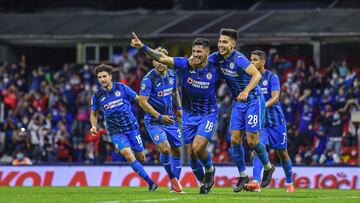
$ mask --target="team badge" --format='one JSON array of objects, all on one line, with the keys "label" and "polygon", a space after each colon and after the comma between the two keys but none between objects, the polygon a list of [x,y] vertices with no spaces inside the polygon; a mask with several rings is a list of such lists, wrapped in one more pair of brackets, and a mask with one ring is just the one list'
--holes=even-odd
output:
[{"label": "team badge", "polygon": [[116,91],[115,94],[115,96],[119,97],[121,95],[120,91]]},{"label": "team badge", "polygon": [[169,84],[172,85],[173,85],[174,82],[172,78],[169,78]]},{"label": "team badge", "polygon": [[142,90],[145,90],[146,86],[146,84],[144,82],[141,87]]},{"label": "team badge", "polygon": [[267,80],[264,80],[263,83],[264,86],[267,86],[268,82]]},{"label": "team badge", "polygon": [[154,138],[155,141],[158,141],[159,139],[159,135],[155,135]]},{"label": "team badge", "polygon": [[232,61],[229,66],[230,66],[231,69],[235,68],[234,67],[234,63]]},{"label": "team badge", "polygon": [[209,72],[208,74],[207,72],[206,78],[209,80],[213,79],[212,78],[212,74]]}]

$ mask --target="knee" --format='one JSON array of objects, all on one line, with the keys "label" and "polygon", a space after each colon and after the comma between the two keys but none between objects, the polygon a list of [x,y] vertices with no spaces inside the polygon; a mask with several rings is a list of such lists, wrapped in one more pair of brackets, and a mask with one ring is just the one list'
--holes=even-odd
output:
[{"label": "knee", "polygon": [[159,150],[162,154],[166,155],[170,155],[170,147],[168,143],[166,142],[159,144]]},{"label": "knee", "polygon": [[171,152],[172,156],[176,157],[180,157],[181,155],[181,148],[179,147],[177,148],[171,148]]},{"label": "knee", "polygon": [[128,150],[124,149],[120,151],[120,154],[126,159],[128,163],[133,163],[131,162],[135,161],[135,158],[132,152],[130,151],[132,150]]},{"label": "knee", "polygon": [[258,143],[259,142],[253,139],[250,139],[246,142],[248,142],[248,144],[251,148],[255,148]]},{"label": "knee", "polygon": [[238,145],[242,144],[242,139],[238,136],[231,136],[231,144],[234,145]]},{"label": "knee", "polygon": [[278,148],[277,153],[281,161],[288,161],[290,158],[287,152],[288,151],[283,149],[279,149]]},{"label": "knee", "polygon": [[197,145],[193,145],[192,147],[192,151],[196,154],[199,154],[201,151],[201,146]]},{"label": "knee", "polygon": [[138,161],[142,163],[145,162],[146,158],[145,159],[145,154],[142,154],[137,157]]}]

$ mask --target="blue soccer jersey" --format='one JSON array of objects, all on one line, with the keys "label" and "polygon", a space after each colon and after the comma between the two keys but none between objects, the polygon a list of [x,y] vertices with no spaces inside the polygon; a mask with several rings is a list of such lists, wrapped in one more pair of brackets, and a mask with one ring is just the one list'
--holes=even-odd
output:
[{"label": "blue soccer jersey", "polygon": [[[265,101],[268,101],[272,97],[271,95],[273,91],[277,91],[280,92],[280,82],[278,76],[274,73],[268,70],[265,70],[259,83],[259,85],[261,89],[265,99]],[[285,123],[285,120],[283,112],[279,101],[270,107],[266,108],[265,121],[265,127],[271,127],[278,126]]]},{"label": "blue soccer jersey", "polygon": [[[213,63],[221,69],[222,75],[228,85],[229,90],[232,97],[234,99],[238,96],[240,92],[242,92],[249,83],[252,77],[245,71],[246,69],[251,63],[243,54],[237,51],[233,51],[228,58],[226,58],[217,52],[214,53],[209,56],[209,61]],[[259,87],[255,85],[255,88],[249,92],[249,97],[251,100],[254,95],[261,95],[261,91]]]},{"label": "blue soccer jersey", "polygon": [[[177,80],[175,72],[171,69],[167,69],[167,75],[163,76],[159,73],[154,68],[145,75],[141,83],[140,94],[142,96],[148,96],[148,103],[158,112],[163,115],[168,115],[173,116],[174,109],[173,108],[173,102],[172,95],[177,89]],[[157,121],[157,118],[152,117],[149,113],[145,113],[145,120],[150,121]]]},{"label": "blue soccer jersey", "polygon": [[189,63],[187,58],[181,57],[174,57],[174,69],[177,71],[182,89],[182,103],[183,109],[191,115],[199,116],[202,115],[206,115],[214,113],[217,113],[216,95],[215,82],[219,79],[221,72],[214,65],[213,63],[208,63],[208,65],[202,69],[196,68],[191,67]]},{"label": "blue soccer jersey", "polygon": [[122,134],[126,132],[133,131],[138,129],[138,123],[132,111],[131,103],[137,95],[133,90],[126,85],[118,82],[113,82],[112,90],[107,91],[101,87],[98,91],[96,91],[92,97],[92,102],[91,107],[93,111],[103,110],[104,115],[106,124],[106,128],[110,136],[117,134]]}]

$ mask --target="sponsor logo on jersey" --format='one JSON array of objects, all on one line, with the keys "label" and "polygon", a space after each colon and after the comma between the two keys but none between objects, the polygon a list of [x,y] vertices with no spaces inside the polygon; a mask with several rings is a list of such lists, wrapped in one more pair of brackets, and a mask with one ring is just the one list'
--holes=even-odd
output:
[{"label": "sponsor logo on jersey", "polygon": [[192,87],[204,89],[208,89],[210,85],[210,82],[206,82],[200,81],[195,80],[189,77],[186,81],[188,81],[186,82],[192,86]]},{"label": "sponsor logo on jersey", "polygon": [[164,90],[159,91],[157,95],[159,97],[167,96],[172,94],[173,88],[171,87],[172,88],[168,88]]},{"label": "sponsor logo on jersey", "polygon": [[123,104],[123,99],[118,99],[113,101],[112,101],[106,104],[104,104],[104,109],[106,110],[117,107]]}]

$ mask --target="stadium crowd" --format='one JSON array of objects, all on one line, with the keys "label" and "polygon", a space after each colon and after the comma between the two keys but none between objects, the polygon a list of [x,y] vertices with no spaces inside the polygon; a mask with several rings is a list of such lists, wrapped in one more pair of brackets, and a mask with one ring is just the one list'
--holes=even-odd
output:
[{"label": "stadium crowd", "polygon": [[[56,68],[47,66],[29,67],[26,61],[26,57],[22,56],[19,64],[0,64],[0,164],[12,164],[71,163],[94,164],[124,161],[123,157],[114,152],[114,148],[108,140],[103,124],[96,136],[92,136],[89,130],[90,99],[93,92],[97,89],[96,78],[92,73],[92,65],[65,64],[60,68]],[[360,78],[354,69],[346,65],[346,60],[335,61],[326,68],[317,68],[306,60],[299,57],[288,59],[280,54],[274,48],[268,51],[267,67],[279,75],[282,83],[281,102],[287,123],[288,131],[288,150],[294,165],[308,165],[357,164],[357,139],[360,134],[359,124],[350,122],[350,112],[360,111]],[[229,124],[232,101],[228,93],[225,82],[219,82],[217,93],[219,112],[217,131],[207,148],[214,154],[213,158],[215,163],[225,163],[232,162],[231,156]],[[125,50],[114,66],[113,80],[122,82],[130,86],[134,91],[139,92],[140,82],[151,66],[151,61],[143,54]],[[145,152],[148,162],[158,163],[158,154],[144,126],[143,118],[144,113],[138,105],[134,104],[133,109],[138,118],[140,125],[140,130],[145,146]],[[277,163],[275,152],[271,149],[269,155],[273,163]],[[246,160],[250,163],[250,154],[247,146]]]}]

